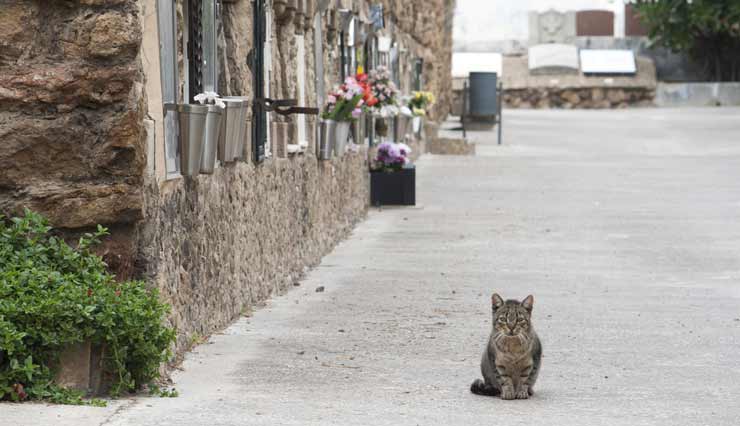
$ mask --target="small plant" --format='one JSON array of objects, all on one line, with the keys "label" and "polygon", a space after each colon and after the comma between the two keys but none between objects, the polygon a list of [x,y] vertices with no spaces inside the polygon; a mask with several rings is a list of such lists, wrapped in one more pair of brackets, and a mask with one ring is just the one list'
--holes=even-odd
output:
[{"label": "small plant", "polygon": [[75,404],[83,402],[81,393],[61,388],[54,384],[53,366],[57,364],[61,351],[70,345],[86,341],[106,347],[105,368],[113,375],[111,394],[116,395],[135,390],[157,378],[160,366],[170,355],[169,348],[175,337],[174,331],[162,323],[170,307],[159,301],[157,291],[148,289],[143,281],[117,282],[100,257],[91,252],[91,247],[109,232],[102,226],[80,238],[76,248],[71,247],[63,239],[53,235],[47,221],[36,213],[27,210],[24,216],[7,219],[0,216],[0,400],[46,399],[53,402]]},{"label": "small plant", "polygon": [[436,100],[434,94],[430,92],[424,91],[414,91],[412,95],[408,101],[407,105],[411,110],[414,116],[425,116],[427,113],[429,108],[434,104]]},{"label": "small plant", "polygon": [[365,90],[357,81],[354,77],[348,77],[342,85],[338,87],[335,91],[329,94],[327,104],[324,112],[321,118],[339,121],[352,121],[360,117],[362,110],[361,108],[364,103]]},{"label": "small plant", "polygon": [[156,396],[165,398],[175,398],[179,396],[179,392],[174,388],[169,389],[165,388],[161,388],[158,386],[153,384],[149,386],[149,394],[152,396]]},{"label": "small plant", "polygon": [[375,159],[373,161],[371,166],[373,170],[380,170],[390,172],[401,170],[405,165],[410,163],[410,159],[408,157],[411,152],[411,150],[409,146],[403,143],[384,142],[379,145]]}]

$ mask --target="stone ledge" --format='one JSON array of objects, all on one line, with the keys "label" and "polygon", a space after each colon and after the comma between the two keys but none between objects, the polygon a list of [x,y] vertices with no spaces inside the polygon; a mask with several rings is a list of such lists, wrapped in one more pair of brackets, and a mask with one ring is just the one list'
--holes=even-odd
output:
[{"label": "stone ledge", "polygon": [[431,140],[427,142],[427,153],[438,155],[461,155],[474,156],[476,153],[476,147],[475,143],[470,142],[465,139],[457,138],[436,138],[438,139]]}]

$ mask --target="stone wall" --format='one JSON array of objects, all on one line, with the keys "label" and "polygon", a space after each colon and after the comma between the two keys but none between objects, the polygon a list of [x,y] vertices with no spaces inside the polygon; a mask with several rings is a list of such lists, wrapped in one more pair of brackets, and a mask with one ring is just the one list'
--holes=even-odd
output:
[{"label": "stone wall", "polygon": [[[527,56],[504,56],[503,61],[502,81],[504,94],[503,98],[504,106],[508,108],[582,108],[586,109],[599,108],[622,108],[634,106],[649,106],[654,105],[657,84],[655,66],[651,59],[643,57],[636,57],[637,72],[634,76],[622,75],[609,75],[603,76],[585,75],[581,72],[575,73],[553,73],[542,75],[533,75],[528,71]],[[457,115],[462,108],[462,90],[464,79],[457,78],[453,82],[453,110]]]},{"label": "stone wall", "polygon": [[26,206],[48,216],[58,228],[79,228],[101,223],[130,224],[142,219],[142,173],[145,162],[144,153],[142,75],[138,54],[141,38],[137,0],[81,0],[77,1],[7,0],[2,2],[0,16],[0,138],[3,148],[0,152],[0,212],[17,213]]},{"label": "stone wall", "polygon": [[[99,223],[110,227],[112,236],[100,252],[120,278],[143,277],[159,288],[172,307],[171,321],[178,329],[177,351],[184,351],[194,335],[205,336],[231,323],[241,312],[275,292],[286,289],[345,236],[365,214],[368,201],[368,152],[364,149],[330,161],[318,161],[311,146],[305,154],[289,155],[285,145],[296,142],[296,118],[273,115],[273,156],[260,165],[242,161],[217,168],[213,175],[166,180],[164,170],[155,0],[5,0],[0,15],[0,135],[4,148],[0,155],[0,213],[13,214],[27,206],[42,213],[71,236]],[[430,118],[445,117],[450,105],[451,17],[455,6],[452,0],[435,0],[425,3],[385,0],[386,30],[424,60],[425,89],[435,92],[439,100]],[[236,0],[223,3],[223,32],[219,35],[221,95],[253,96],[252,75],[246,60],[252,45],[252,1]],[[273,21],[271,94],[272,98],[297,98],[297,33],[305,33],[306,105],[316,105],[318,99],[314,75],[314,39],[312,19]],[[336,37],[330,41],[331,22],[324,18],[324,81],[327,90],[340,83]],[[370,3],[343,0],[330,5],[360,11]],[[308,116],[308,134],[312,135],[318,119]],[[307,2],[310,17],[317,2]],[[182,0],[176,2],[182,19]]]},{"label": "stone wall", "polygon": [[542,87],[540,88],[512,89],[504,90],[504,105],[508,108],[535,108],[540,109],[553,108],[574,109],[572,108],[593,109],[624,108],[632,106],[649,106],[654,105],[655,89],[645,88],[612,88],[608,87],[588,88],[572,88]]},{"label": "stone wall", "polygon": [[438,100],[429,118],[436,121],[443,121],[450,111],[452,102],[451,60],[452,56],[452,29],[455,6],[455,0],[430,0],[426,1],[390,0],[382,0],[378,2],[383,4],[387,13],[398,26],[401,32],[409,35],[419,43],[424,61],[425,89],[435,93]]},{"label": "stone wall", "polygon": [[214,175],[172,181],[162,186],[151,184],[147,191],[147,221],[141,224],[140,263],[147,265],[147,276],[155,282],[173,308],[171,320],[178,330],[178,353],[187,348],[193,336],[206,336],[228,324],[256,303],[289,287],[301,277],[307,267],[314,266],[335,244],[349,233],[357,221],[365,215],[369,193],[366,155],[364,151],[330,162],[318,161],[313,156],[300,156],[267,162],[257,166],[243,162],[218,169]]}]

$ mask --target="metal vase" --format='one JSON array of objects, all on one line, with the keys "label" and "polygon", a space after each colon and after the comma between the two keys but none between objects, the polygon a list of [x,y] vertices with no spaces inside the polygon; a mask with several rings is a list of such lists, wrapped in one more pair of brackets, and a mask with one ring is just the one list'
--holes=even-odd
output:
[{"label": "metal vase", "polygon": [[226,105],[219,142],[218,155],[219,162],[231,162],[235,160],[236,146],[242,138],[242,129],[244,125],[243,121],[246,114],[246,97],[229,96],[221,99]]},{"label": "metal vase", "polygon": [[416,135],[420,135],[422,123],[422,119],[423,120],[421,116],[415,116],[412,121],[413,131]]},{"label": "metal vase", "polygon": [[333,120],[322,120],[319,125],[320,130],[319,141],[319,150],[318,157],[322,160],[327,160],[331,159],[332,153],[335,143],[337,122]]},{"label": "metal vase", "polygon": [[208,109],[205,123],[203,149],[201,160],[200,173],[207,174],[211,174],[214,172],[216,160],[219,137],[223,115],[223,108],[216,105],[207,105]]},{"label": "metal vase", "polygon": [[382,139],[383,138],[387,136],[388,131],[388,127],[387,118],[377,117],[374,122],[376,135]]},{"label": "metal vase", "polygon": [[352,137],[355,144],[360,145],[364,144],[365,135],[364,132],[365,116],[359,116],[361,117],[352,123]]},{"label": "metal vase", "polygon": [[351,123],[348,121],[340,121],[336,123],[335,133],[334,148],[335,154],[339,157],[344,155],[346,151],[349,135]]},{"label": "metal vase", "polygon": [[198,174],[200,170],[204,139],[204,131],[208,109],[208,105],[180,104],[177,108],[179,116],[181,152],[180,165],[180,173],[184,176],[193,176]]},{"label": "metal vase", "polygon": [[396,142],[403,142],[405,139],[408,132],[410,122],[411,118],[405,115],[401,114],[397,117],[396,124],[396,131],[395,138]]},{"label": "metal vase", "polygon": [[243,159],[248,162],[252,149],[252,120],[246,119],[246,126],[243,148],[241,154],[239,158]]},{"label": "metal vase", "polygon": [[248,113],[249,109],[246,100],[244,100],[241,112],[241,117],[239,121],[240,125],[239,133],[239,137],[233,145],[233,158],[236,160],[245,160],[245,146],[249,145],[246,140],[251,139],[251,127],[249,126]]}]

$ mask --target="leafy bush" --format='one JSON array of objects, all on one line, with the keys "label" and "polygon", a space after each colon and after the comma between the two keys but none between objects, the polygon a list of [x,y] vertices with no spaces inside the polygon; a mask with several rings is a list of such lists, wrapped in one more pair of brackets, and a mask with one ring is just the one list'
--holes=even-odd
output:
[{"label": "leafy bush", "polygon": [[156,290],[148,290],[142,281],[116,282],[100,257],[91,252],[91,246],[99,242],[99,238],[109,233],[99,225],[96,232],[82,236],[76,248],[71,247],[62,239],[53,235],[47,221],[36,213],[26,211],[24,216],[7,219],[0,216],[0,400],[47,399],[59,402],[81,403],[80,396],[55,386],[53,366],[57,364],[60,352],[68,345],[88,340],[105,346],[106,370],[113,375],[112,395],[135,390],[157,378],[160,366],[170,355],[169,348],[174,339],[175,332],[162,323],[170,307],[160,302]]},{"label": "leafy bush", "polygon": [[632,0],[642,21],[646,26],[653,42],[679,52],[687,52],[695,59],[703,63],[707,76],[716,81],[740,81],[740,0]]}]

